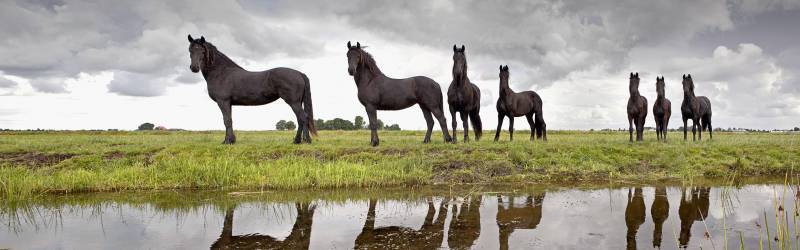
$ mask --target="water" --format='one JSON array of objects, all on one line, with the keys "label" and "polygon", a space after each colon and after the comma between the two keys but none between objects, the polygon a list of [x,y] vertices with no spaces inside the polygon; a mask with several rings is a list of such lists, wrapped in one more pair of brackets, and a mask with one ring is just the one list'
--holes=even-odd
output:
[{"label": "water", "polygon": [[[0,212],[0,248],[23,249],[200,249],[204,248],[329,249],[373,248],[378,249],[503,249],[610,249],[635,248],[650,249],[656,246],[671,250],[680,246],[692,249],[724,249],[723,216],[727,231],[728,248],[738,249],[742,240],[746,249],[758,249],[760,244],[778,244],[774,239],[777,231],[776,214],[778,199],[787,197],[782,203],[789,215],[781,220],[788,226],[791,244],[795,244],[795,188],[776,184],[764,185],[748,185],[736,188],[676,186],[656,187],[575,188],[529,187],[524,188],[471,186],[410,189],[248,193],[178,192],[92,194],[44,197],[25,202],[3,203]],[[765,212],[772,239],[767,239],[765,231]]]}]

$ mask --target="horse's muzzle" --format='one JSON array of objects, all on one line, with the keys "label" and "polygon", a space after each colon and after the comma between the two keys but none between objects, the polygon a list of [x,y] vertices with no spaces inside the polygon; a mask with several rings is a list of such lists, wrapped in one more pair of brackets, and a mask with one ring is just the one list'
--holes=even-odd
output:
[{"label": "horse's muzzle", "polygon": [[348,72],[350,76],[353,76],[354,75],[354,71],[356,71],[352,68],[348,68]]},{"label": "horse's muzzle", "polygon": [[199,71],[199,67],[197,66],[190,66],[190,70],[194,73],[200,72]]}]

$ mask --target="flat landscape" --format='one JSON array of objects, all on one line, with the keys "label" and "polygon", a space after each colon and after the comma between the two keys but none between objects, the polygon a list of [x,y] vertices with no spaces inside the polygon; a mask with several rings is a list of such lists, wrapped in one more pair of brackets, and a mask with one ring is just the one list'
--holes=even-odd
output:
[{"label": "flat landscape", "polygon": [[647,184],[668,180],[679,181],[735,177],[777,177],[791,173],[800,164],[800,133],[737,133],[715,132],[714,139],[700,142],[683,142],[681,133],[669,133],[669,143],[656,142],[654,132],[646,132],[644,143],[628,143],[628,132],[551,131],[547,143],[528,141],[529,131],[517,131],[514,142],[508,142],[508,134],[504,131],[499,142],[492,142],[494,131],[485,131],[482,141],[453,144],[442,143],[441,134],[434,133],[431,144],[422,144],[424,131],[380,131],[381,146],[369,147],[369,131],[322,131],[311,146],[290,144],[295,133],[286,131],[237,132],[237,145],[220,145],[224,132],[165,132],[148,132],[0,132],[0,197],[19,198],[40,194],[132,190],[204,189],[211,190],[252,190],[400,186],[473,183],[492,184],[623,182]]}]

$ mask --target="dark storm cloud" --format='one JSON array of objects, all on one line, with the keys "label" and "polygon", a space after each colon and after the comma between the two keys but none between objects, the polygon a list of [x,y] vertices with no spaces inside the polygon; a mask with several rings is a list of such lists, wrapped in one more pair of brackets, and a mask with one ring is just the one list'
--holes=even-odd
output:
[{"label": "dark storm cloud", "polygon": [[[64,80],[83,72],[92,74],[107,71],[138,74],[147,79],[138,79],[147,82],[170,75],[176,76],[187,68],[187,49],[186,34],[204,35],[217,44],[232,45],[231,53],[257,58],[268,56],[278,52],[291,56],[304,57],[320,45],[289,31],[284,27],[267,23],[263,20],[250,14],[235,2],[219,1],[112,1],[67,0],[63,1],[4,1],[0,3],[0,58],[14,58],[0,61],[0,72],[29,79],[35,89],[44,92],[66,92]],[[127,85],[124,89],[117,83],[110,87],[115,93],[139,96],[163,93],[161,85],[171,85],[173,81],[147,84]]]},{"label": "dark storm cloud", "polygon": [[0,77],[0,88],[13,88],[17,86],[17,83],[6,78],[2,77]]}]

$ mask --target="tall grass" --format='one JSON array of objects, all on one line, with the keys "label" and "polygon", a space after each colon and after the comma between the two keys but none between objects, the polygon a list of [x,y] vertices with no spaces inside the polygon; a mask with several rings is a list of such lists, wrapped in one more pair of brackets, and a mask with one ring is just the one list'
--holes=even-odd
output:
[{"label": "tall grass", "polygon": [[[487,138],[477,142],[446,144],[435,133],[431,144],[422,144],[423,131],[380,131],[382,143],[378,148],[369,147],[369,131],[322,131],[319,138],[310,145],[291,145],[293,132],[239,132],[237,145],[219,145],[224,133],[216,132],[0,132],[0,197],[24,197],[44,193],[156,189],[275,189],[374,187],[444,183],[471,183],[619,181],[644,182],[669,178],[683,180],[723,177],[734,171],[745,177],[756,176],[783,175],[800,156],[800,149],[787,146],[796,144],[799,136],[786,134],[753,133],[749,134],[717,133],[714,140],[699,142],[683,142],[675,132],[668,143],[655,142],[655,134],[647,133],[645,143],[629,143],[625,132],[595,132],[553,131],[547,143],[527,141],[525,135],[512,142],[502,140],[496,143]],[[56,154],[75,155],[67,160],[51,163],[20,159],[21,154],[34,154],[44,157]]]}]

